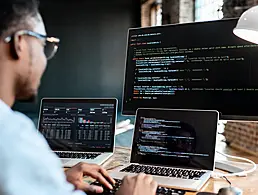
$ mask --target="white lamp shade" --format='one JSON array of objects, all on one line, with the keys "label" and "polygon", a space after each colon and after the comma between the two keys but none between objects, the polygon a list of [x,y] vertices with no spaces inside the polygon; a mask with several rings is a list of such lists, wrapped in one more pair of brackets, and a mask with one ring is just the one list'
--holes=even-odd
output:
[{"label": "white lamp shade", "polygon": [[254,6],[243,13],[239,19],[236,27],[234,28],[233,33],[237,36],[247,41],[258,44],[258,6]]}]

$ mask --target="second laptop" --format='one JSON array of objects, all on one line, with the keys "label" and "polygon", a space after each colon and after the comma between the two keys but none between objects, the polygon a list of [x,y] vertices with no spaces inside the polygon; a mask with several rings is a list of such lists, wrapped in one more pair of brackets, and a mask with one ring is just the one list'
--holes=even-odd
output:
[{"label": "second laptop", "polygon": [[117,99],[50,99],[46,98],[42,100],[41,105],[38,129],[44,136],[48,142],[51,148],[61,159],[64,167],[70,167],[80,162],[84,162],[97,164],[101,164],[110,157],[111,157],[114,151],[114,142],[117,108]]}]

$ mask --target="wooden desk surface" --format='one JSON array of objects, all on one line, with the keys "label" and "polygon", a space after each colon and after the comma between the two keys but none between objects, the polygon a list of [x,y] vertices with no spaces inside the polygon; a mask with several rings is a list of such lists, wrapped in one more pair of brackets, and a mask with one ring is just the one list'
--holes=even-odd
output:
[{"label": "wooden desk surface", "polygon": [[[232,184],[233,187],[237,187],[243,190],[243,194],[246,195],[257,195],[258,193],[258,170],[255,170],[257,171],[252,174],[251,174],[246,177],[230,177],[228,178]],[[118,147],[120,148],[116,148],[115,153],[108,161],[103,164],[103,167],[107,169],[107,170],[111,170],[117,167],[129,162],[130,156],[130,149],[126,148],[124,148]],[[210,179],[201,191],[204,192],[209,192],[218,193],[219,188],[227,187],[229,186],[228,182],[222,179]],[[253,160],[257,163],[258,162],[258,158],[226,147],[222,145],[221,144],[219,150],[222,151],[226,152],[228,154],[234,155],[238,155],[243,157],[247,157]],[[248,164],[237,162],[232,163],[235,164],[239,167],[245,169],[249,169],[251,166]],[[187,192],[186,195],[194,195],[197,193]],[[219,158],[219,160],[224,160],[224,158]]]}]

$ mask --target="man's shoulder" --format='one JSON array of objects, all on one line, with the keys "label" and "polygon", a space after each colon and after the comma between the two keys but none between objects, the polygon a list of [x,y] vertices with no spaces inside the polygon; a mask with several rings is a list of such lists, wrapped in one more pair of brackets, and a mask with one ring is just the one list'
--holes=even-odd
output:
[{"label": "man's shoulder", "polygon": [[32,120],[24,114],[19,112],[14,111],[13,113],[14,115],[13,117],[19,121],[20,125],[27,125],[32,127],[35,128],[35,126]]},{"label": "man's shoulder", "polygon": [[19,112],[12,111],[12,110],[7,108],[7,109],[0,110],[0,137],[1,141],[0,145],[0,149],[7,148],[9,147],[6,147],[11,145],[11,146],[16,148],[18,151],[19,147],[23,147],[28,146],[36,148],[41,148],[43,147],[49,149],[45,139],[43,137],[40,133],[38,133],[36,128],[32,120],[25,115]]},{"label": "man's shoulder", "polygon": [[[43,135],[38,132],[32,120],[31,121],[28,117],[21,113],[10,110],[11,111],[5,112],[4,117],[2,112],[0,115],[0,152],[3,159],[8,160],[19,157],[20,161],[26,162],[32,166],[38,163],[38,159],[41,159],[41,162],[48,161],[46,164],[50,162],[58,165],[59,161],[56,160],[56,156],[52,153],[50,148],[43,136]],[[46,159],[42,159],[42,156],[46,157]]]},{"label": "man's shoulder", "polygon": [[2,130],[0,133],[6,132],[5,129],[9,129],[7,130],[11,133],[12,129],[13,130],[17,131],[23,129],[24,131],[28,130],[33,129],[35,130],[35,126],[31,119],[30,119],[25,115],[19,112],[12,111],[11,108],[10,110],[6,110],[4,111],[0,110],[0,126]]}]

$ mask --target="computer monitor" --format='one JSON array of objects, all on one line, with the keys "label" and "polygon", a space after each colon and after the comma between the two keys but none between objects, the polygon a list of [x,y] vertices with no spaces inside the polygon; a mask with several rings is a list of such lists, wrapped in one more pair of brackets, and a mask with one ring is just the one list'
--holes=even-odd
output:
[{"label": "computer monitor", "polygon": [[181,24],[142,28],[129,29],[125,79],[122,114],[127,115],[135,115],[137,108],[163,108],[217,110],[221,113],[220,119],[225,120],[256,120],[258,115],[258,45],[247,42],[239,38],[233,34],[233,30],[237,23],[237,19],[228,19],[224,20]]}]

